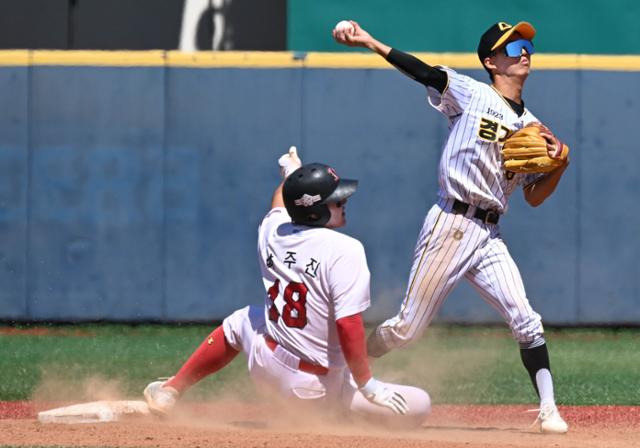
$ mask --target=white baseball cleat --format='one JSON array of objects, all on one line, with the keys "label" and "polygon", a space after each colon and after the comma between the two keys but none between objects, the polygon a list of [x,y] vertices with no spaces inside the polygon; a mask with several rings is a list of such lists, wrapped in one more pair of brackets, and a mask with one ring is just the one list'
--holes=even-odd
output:
[{"label": "white baseball cleat", "polygon": [[552,404],[548,404],[541,406],[538,417],[534,423],[540,422],[540,432],[547,434],[563,434],[568,432],[568,425],[560,415],[556,406]]},{"label": "white baseball cleat", "polygon": [[165,381],[154,381],[147,385],[143,393],[150,411],[157,414],[166,415],[173,409],[177,401],[178,395],[178,391],[173,388],[168,386],[164,387]]}]

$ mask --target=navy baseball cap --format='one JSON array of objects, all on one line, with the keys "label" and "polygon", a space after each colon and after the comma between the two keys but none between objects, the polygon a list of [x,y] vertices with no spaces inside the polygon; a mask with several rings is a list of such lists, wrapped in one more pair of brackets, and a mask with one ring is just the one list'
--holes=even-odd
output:
[{"label": "navy baseball cap", "polygon": [[494,50],[502,45],[513,33],[518,32],[525,40],[532,40],[536,33],[535,29],[529,22],[519,22],[514,26],[504,22],[498,22],[490,27],[481,37],[478,45],[477,52],[479,58],[482,64],[484,59],[490,55]]}]

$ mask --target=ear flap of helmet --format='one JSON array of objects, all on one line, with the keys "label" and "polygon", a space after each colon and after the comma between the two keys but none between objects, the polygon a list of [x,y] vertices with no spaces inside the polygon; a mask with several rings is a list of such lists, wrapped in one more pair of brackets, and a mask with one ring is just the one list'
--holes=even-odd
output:
[{"label": "ear flap of helmet", "polygon": [[318,227],[324,226],[329,220],[331,215],[328,206],[324,204],[320,204],[304,209],[299,207],[292,213],[287,209],[294,223]]}]

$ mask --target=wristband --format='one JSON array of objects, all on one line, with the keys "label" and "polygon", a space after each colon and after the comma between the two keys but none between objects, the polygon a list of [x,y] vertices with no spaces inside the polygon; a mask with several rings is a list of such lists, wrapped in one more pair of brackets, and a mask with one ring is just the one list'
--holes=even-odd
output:
[{"label": "wristband", "polygon": [[293,164],[289,164],[281,167],[280,171],[283,178],[284,179],[285,179],[292,173],[300,167]]},{"label": "wristband", "polygon": [[376,391],[378,388],[378,381],[371,377],[364,386],[360,387],[359,390],[364,396],[368,398],[374,396]]}]

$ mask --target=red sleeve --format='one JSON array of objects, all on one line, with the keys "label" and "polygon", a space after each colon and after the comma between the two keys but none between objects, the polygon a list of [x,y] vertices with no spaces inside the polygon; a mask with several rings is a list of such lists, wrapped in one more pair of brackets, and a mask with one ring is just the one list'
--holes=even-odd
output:
[{"label": "red sleeve", "polygon": [[365,338],[365,332],[362,318],[360,313],[352,315],[336,320],[337,329],[340,343],[344,356],[356,383],[360,388],[372,377],[367,356]]}]

